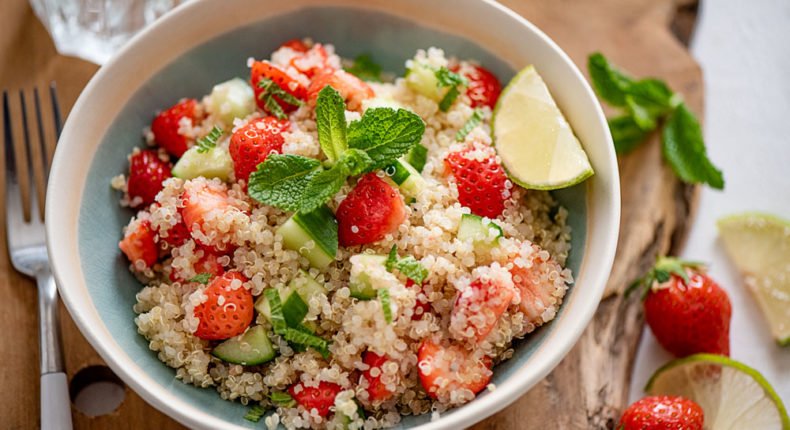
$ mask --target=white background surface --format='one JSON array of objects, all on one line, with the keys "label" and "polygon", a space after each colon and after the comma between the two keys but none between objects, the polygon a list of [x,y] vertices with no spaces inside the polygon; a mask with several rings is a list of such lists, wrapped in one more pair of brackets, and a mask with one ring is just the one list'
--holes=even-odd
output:
[{"label": "white background surface", "polygon": [[[709,158],[723,171],[726,183],[724,192],[703,189],[699,210],[682,256],[690,259],[708,262],[711,276],[728,292],[733,306],[731,329],[731,357],[747,364],[761,372],[772,384],[786,405],[790,406],[790,347],[780,348],[774,342],[754,300],[746,290],[738,274],[727,258],[717,237],[716,220],[724,215],[747,210],[769,211],[790,220],[790,0],[703,0],[692,45],[692,53],[702,66],[705,82],[705,136]],[[653,371],[672,357],[659,346],[647,328],[637,357],[631,391],[631,401],[643,397],[642,388]]]}]

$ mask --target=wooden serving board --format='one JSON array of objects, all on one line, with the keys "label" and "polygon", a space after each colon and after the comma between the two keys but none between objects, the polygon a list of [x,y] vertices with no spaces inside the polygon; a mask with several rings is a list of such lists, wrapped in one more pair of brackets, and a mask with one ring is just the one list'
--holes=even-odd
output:
[{"label": "wooden serving board", "polygon": [[[650,266],[655,254],[676,251],[681,245],[697,204],[697,188],[680,184],[661,159],[657,135],[650,142],[620,160],[622,195],[622,220],[616,260],[604,298],[594,318],[575,348],[546,379],[510,406],[473,427],[477,429],[613,429],[627,399],[631,370],[644,323],[638,301],[623,299],[622,290]],[[684,94],[687,104],[702,118],[703,90],[701,71],[684,46],[693,27],[696,0],[503,0],[504,4],[530,20],[551,36],[584,71],[588,53],[599,51],[637,76],[655,76],[666,80],[671,87]],[[8,258],[4,229],[0,235],[0,349],[4,355],[0,375],[0,421],[5,429],[30,429],[39,427],[39,378],[36,285],[14,271]],[[44,87],[51,81],[57,82],[61,108],[67,112],[97,67],[89,63],[57,54],[47,33],[24,0],[3,0],[0,4],[0,87],[11,89]],[[94,418],[73,410],[75,429],[179,429],[183,427],[150,406],[127,388],[124,402],[112,413]],[[87,366],[104,364],[75,326],[65,309],[60,310],[66,355],[66,366],[70,378]],[[54,142],[50,141],[48,154],[53,154]],[[0,212],[0,220],[5,216],[4,207]]]}]

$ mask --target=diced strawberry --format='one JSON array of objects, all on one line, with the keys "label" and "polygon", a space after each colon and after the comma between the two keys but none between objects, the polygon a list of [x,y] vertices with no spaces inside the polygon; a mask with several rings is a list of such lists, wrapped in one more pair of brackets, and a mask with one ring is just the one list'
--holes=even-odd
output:
[{"label": "diced strawberry", "polygon": [[315,44],[301,55],[297,56],[291,59],[290,64],[292,66],[300,72],[310,78],[329,72],[333,71],[332,67],[328,65],[328,55],[322,44]]},{"label": "diced strawberry", "polygon": [[509,306],[514,296],[515,292],[509,273],[504,270],[485,279],[478,279],[474,281],[464,290],[459,293],[451,313],[450,326],[450,332],[460,340],[473,340],[479,342],[484,340],[496,324],[499,318]]},{"label": "diced strawberry", "polygon": [[388,360],[387,356],[381,356],[369,350],[362,354],[363,363],[370,365],[369,369],[363,371],[360,378],[364,378],[368,383],[367,391],[368,393],[368,402],[375,405],[390,399],[393,394],[381,381],[382,371],[382,367]]},{"label": "diced strawberry", "polygon": [[[216,276],[220,276],[225,273],[224,267],[219,262],[219,256],[210,250],[206,249],[202,250],[203,254],[193,266],[195,274],[208,273],[212,275],[212,277]],[[180,270],[174,268],[170,275],[170,280],[173,282],[182,282],[188,279],[183,276]]]},{"label": "diced strawberry", "polygon": [[257,170],[257,166],[264,161],[271,152],[281,153],[284,140],[282,132],[290,127],[290,121],[281,121],[274,117],[270,116],[251,121],[245,126],[233,133],[229,146],[230,155],[233,160],[236,179],[247,181],[251,173]]},{"label": "diced strawberry", "polygon": [[244,332],[252,321],[254,312],[253,303],[253,294],[243,286],[232,288],[233,281],[237,280],[244,284],[247,280],[240,272],[227,272],[223,276],[214,278],[203,292],[208,297],[205,301],[194,308],[194,314],[199,320],[198,328],[194,334],[201,339],[212,340],[221,340],[236,336]]},{"label": "diced strawberry", "polygon": [[334,406],[335,398],[343,389],[340,385],[329,382],[321,381],[317,387],[307,387],[300,383],[294,384],[288,387],[289,394],[301,405],[308,411],[316,409],[319,415],[323,417],[327,416],[330,411],[330,407]]},{"label": "diced strawberry", "polygon": [[562,297],[558,288],[564,289],[564,283],[559,287],[548,275],[552,272],[556,272],[559,276],[563,270],[561,266],[537,245],[523,244],[518,253],[510,257],[508,265],[515,286],[520,296],[519,308],[524,315],[527,321],[532,323],[536,326],[542,325],[547,311],[556,312],[561,302]]},{"label": "diced strawberry", "polygon": [[166,179],[171,177],[171,164],[161,160],[158,156],[157,152],[153,150],[144,150],[130,156],[130,165],[129,176],[127,184],[127,190],[130,201],[140,200],[136,207],[143,205],[148,206],[154,202],[157,194],[163,187],[162,182]]},{"label": "diced strawberry", "polygon": [[505,206],[505,201],[510,198],[511,192],[507,185],[510,183],[503,169],[496,160],[496,155],[492,147],[477,144],[461,151],[450,153],[445,159],[445,174],[452,174],[456,181],[459,197],[459,202],[464,206],[470,208],[473,214],[484,217],[495,218],[503,213]]},{"label": "diced strawberry", "polygon": [[313,80],[307,91],[308,102],[309,106],[315,108],[318,95],[321,90],[327,85],[332,87],[339,92],[346,102],[346,109],[354,111],[360,111],[362,107],[362,102],[375,96],[374,90],[367,84],[355,76],[342,70],[337,70],[319,75]]},{"label": "diced strawberry", "polygon": [[[413,320],[418,320],[422,319],[423,315],[431,312],[431,304],[420,296],[418,295],[415,306],[414,311],[411,318]],[[417,285],[412,279],[408,279],[406,285],[407,289]],[[422,286],[420,286],[421,294],[424,295],[424,291],[422,291]]]},{"label": "diced strawberry", "polygon": [[158,258],[158,250],[155,240],[155,234],[152,230],[149,221],[137,221],[132,223],[126,232],[124,237],[119,243],[119,247],[131,262],[134,263],[139,260],[143,261],[147,267],[153,266],[156,262]]},{"label": "diced strawberry", "polygon": [[151,127],[156,143],[172,155],[176,157],[181,157],[188,148],[188,139],[183,135],[178,132],[181,127],[182,118],[187,118],[190,125],[194,124],[196,117],[197,100],[193,99],[187,99],[161,112],[153,121]]},{"label": "diced strawberry", "polygon": [[176,247],[183,245],[190,237],[190,233],[186,226],[183,222],[181,222],[174,225],[174,226],[167,230],[167,237],[162,238],[162,233],[160,229],[160,239],[164,240],[167,244],[171,246]]},{"label": "diced strawberry", "polygon": [[487,356],[482,359],[473,359],[467,351],[456,345],[444,347],[434,342],[430,339],[425,339],[420,346],[418,352],[418,365],[421,382],[428,395],[436,399],[443,397],[449,400],[450,393],[457,390],[468,390],[473,394],[480,392],[486,387],[492,375],[490,368],[491,362]]},{"label": "diced strawberry", "polygon": [[406,218],[407,212],[402,198],[397,190],[382,180],[374,173],[369,173],[361,178],[354,188],[339,205],[337,212],[339,243],[344,246],[351,246],[375,242],[383,239],[385,235],[396,231]]},{"label": "diced strawberry", "polygon": [[[250,82],[254,90],[255,98],[259,108],[263,110],[268,111],[262,98],[266,90],[257,85],[263,79],[270,79],[283,90],[288,93],[301,100],[305,100],[306,96],[306,89],[304,86],[281,69],[265,61],[255,61],[252,66]],[[292,105],[276,97],[275,98],[284,112],[290,112],[296,109],[297,105]]]},{"label": "diced strawberry", "polygon": [[478,65],[470,64],[462,69],[459,67],[454,67],[451,71],[458,73],[460,69],[463,76],[468,79],[468,84],[466,92],[471,101],[471,107],[487,106],[493,109],[495,106],[501,92],[501,84],[495,75],[485,68]]},{"label": "diced strawberry", "polygon": [[286,47],[298,52],[302,53],[307,52],[309,48],[302,40],[298,39],[292,39],[280,45],[278,49]]},{"label": "diced strawberry", "polygon": [[226,211],[240,210],[231,204],[227,193],[223,186],[208,182],[192,180],[185,183],[182,199],[183,206],[181,213],[183,221],[193,238],[201,245],[215,248],[216,253],[228,252],[230,245],[219,240],[209,241],[204,237],[213,233],[218,237],[222,233],[213,231],[214,227],[209,221],[223,216]]}]

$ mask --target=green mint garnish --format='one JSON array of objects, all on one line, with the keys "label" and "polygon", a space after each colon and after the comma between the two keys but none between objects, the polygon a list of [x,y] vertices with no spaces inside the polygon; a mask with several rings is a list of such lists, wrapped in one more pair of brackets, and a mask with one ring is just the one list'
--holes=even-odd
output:
[{"label": "green mint garnish", "polygon": [[362,117],[346,127],[345,116],[345,104],[342,97],[332,86],[326,86],[320,92],[316,102],[317,124],[320,144],[328,159],[327,166],[312,158],[291,155],[271,154],[250,176],[248,187],[250,197],[260,202],[303,214],[311,212],[332,198],[342,187],[349,176],[367,173],[384,167],[393,163],[420,141],[425,129],[425,124],[419,116],[405,109],[376,108],[366,110]]},{"label": "green mint garnish", "polygon": [[345,103],[343,97],[332,87],[327,84],[319,93],[316,103],[316,119],[318,131],[319,142],[323,151],[330,163],[334,163],[339,159],[341,154],[348,148],[346,137]]},{"label": "green mint garnish", "polygon": [[391,272],[393,269],[397,269],[405,276],[419,285],[428,277],[429,272],[417,259],[410,255],[399,260],[397,253],[397,245],[393,245],[385,262],[386,269]]},{"label": "green mint garnish", "polygon": [[278,290],[275,288],[266,288],[263,292],[270,306],[270,319],[273,329],[276,334],[284,335],[288,327],[283,313],[281,299]]},{"label": "green mint garnish", "polygon": [[352,66],[345,68],[345,71],[354,75],[364,81],[372,81],[377,82],[381,81],[381,74],[382,70],[381,66],[373,62],[369,55],[365,54],[360,54],[355,58]]},{"label": "green mint garnish", "polygon": [[285,210],[294,211],[299,210],[302,198],[313,178],[322,171],[321,162],[312,158],[294,155],[282,154],[270,154],[263,163],[258,166],[258,170],[251,173],[248,186],[248,192],[251,198],[263,203],[279,207]]},{"label": "green mint garnish", "polygon": [[268,78],[264,78],[258,82],[257,86],[264,89],[264,92],[259,95],[259,98],[263,100],[268,111],[280,120],[288,118],[282,108],[277,101],[277,99],[291,105],[300,106],[304,104],[303,102],[284,90],[272,80]]},{"label": "green mint garnish", "polygon": [[204,153],[208,151],[212,148],[216,146],[216,143],[221,136],[223,131],[220,127],[214,126],[207,136],[197,140],[197,147],[198,145],[197,153]]},{"label": "green mint garnish", "polygon": [[470,132],[482,122],[483,116],[483,111],[479,108],[475,108],[474,112],[457,133],[455,139],[459,142],[463,141]]},{"label": "green mint garnish", "polygon": [[255,405],[244,415],[244,419],[254,422],[257,422],[266,414],[267,410],[266,408],[260,405]]},{"label": "green mint garnish", "polygon": [[187,280],[186,282],[194,282],[199,283],[204,285],[208,284],[209,281],[213,275],[210,273],[199,273],[194,277]]},{"label": "green mint garnish", "polygon": [[713,165],[707,156],[700,124],[692,112],[685,106],[680,95],[673,92],[663,81],[651,78],[636,80],[618,69],[599,53],[594,53],[588,57],[588,67],[594,88],[599,96],[611,105],[622,109],[625,114],[609,120],[609,125],[617,154],[625,154],[641,144],[649,134],[662,124],[662,152],[665,159],[680,179],[687,183],[704,183],[716,189],[723,189],[724,183],[722,172]]},{"label": "green mint garnish", "polygon": [[459,85],[463,86],[467,86],[468,82],[466,78],[456,73],[450,71],[445,67],[443,66],[434,70],[437,81],[437,86],[442,87],[450,87],[449,89],[442,99],[439,104],[439,109],[444,112],[447,112],[460,94]]},{"label": "green mint garnish", "polygon": [[274,392],[269,394],[269,398],[274,404],[288,408],[295,406],[296,402],[291,395],[285,392]]},{"label": "green mint garnish", "polygon": [[392,318],[391,303],[390,297],[389,290],[385,288],[377,289],[377,294],[379,299],[380,299],[384,316],[387,323],[391,324],[393,320]]},{"label": "green mint garnish", "polygon": [[325,358],[329,358],[329,353],[328,346],[330,342],[322,338],[298,329],[288,327],[284,334],[284,339],[290,342],[305,346],[311,347],[321,354]]}]

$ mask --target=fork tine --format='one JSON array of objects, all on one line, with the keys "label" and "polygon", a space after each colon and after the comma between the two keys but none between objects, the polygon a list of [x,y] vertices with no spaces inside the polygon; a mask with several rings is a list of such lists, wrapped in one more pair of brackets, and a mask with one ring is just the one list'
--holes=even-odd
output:
[{"label": "fork tine", "polygon": [[[6,166],[5,171],[6,195],[6,224],[9,228],[12,225],[11,214],[19,214],[23,213],[22,203],[20,189],[17,174],[17,170],[13,140],[13,136],[11,115],[7,90],[3,90],[3,112],[4,134],[4,145]],[[6,234],[10,234],[13,229],[7,228]]]},{"label": "fork tine", "polygon": [[38,194],[36,185],[33,161],[33,151],[31,145],[32,138],[28,118],[28,111],[24,91],[20,90],[19,92],[22,118],[23,136],[26,159],[27,163],[28,177],[28,190],[30,205],[29,219],[31,223],[40,220],[40,213],[38,201]]},{"label": "fork tine", "polygon": [[56,86],[55,82],[50,82],[50,93],[53,112],[53,116],[56,133],[56,139],[57,141],[60,137],[62,126],[62,122],[56,90]]},{"label": "fork tine", "polygon": [[45,135],[43,124],[43,119],[39,96],[38,87],[34,87],[33,91],[38,135],[39,135],[40,151],[40,157],[42,164],[42,171],[44,186],[47,187],[49,171],[48,166],[48,160]]}]

